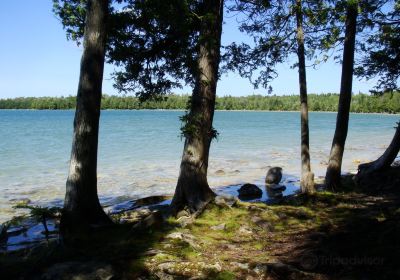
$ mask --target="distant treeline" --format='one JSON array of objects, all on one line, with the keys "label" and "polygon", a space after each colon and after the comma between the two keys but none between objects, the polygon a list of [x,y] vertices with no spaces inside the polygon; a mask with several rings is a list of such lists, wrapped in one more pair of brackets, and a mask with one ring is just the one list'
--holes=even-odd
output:
[{"label": "distant treeline", "polygon": [[[273,95],[264,96],[260,95],[249,95],[251,96],[239,97],[226,96],[224,97],[217,97],[216,106],[216,110],[249,110],[284,111],[297,111],[299,108],[299,97],[296,95],[277,96]],[[102,99],[102,109],[186,109],[188,97],[188,95],[169,95],[161,100],[140,102],[137,97],[127,96],[112,96],[104,95]],[[353,95],[351,107],[351,112],[370,113],[400,113],[400,92],[388,93],[378,96],[362,94]],[[73,95],[67,97],[33,97],[6,99],[0,99],[0,109],[75,109],[76,99]],[[311,111],[337,111],[339,94],[309,94],[309,107]]]}]

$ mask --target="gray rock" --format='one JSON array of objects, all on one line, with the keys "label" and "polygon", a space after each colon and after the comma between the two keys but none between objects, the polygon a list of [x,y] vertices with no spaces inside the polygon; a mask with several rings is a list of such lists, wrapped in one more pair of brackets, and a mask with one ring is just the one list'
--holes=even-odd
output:
[{"label": "gray rock", "polygon": [[268,188],[272,191],[282,192],[282,191],[286,190],[286,187],[284,185],[274,184],[270,184],[272,185],[267,185],[267,189]]},{"label": "gray rock", "polygon": [[239,197],[244,198],[258,198],[262,196],[262,190],[256,186],[257,185],[247,183],[247,184],[242,185],[240,189],[238,190],[239,196]]},{"label": "gray rock", "polygon": [[229,264],[237,268],[238,269],[242,270],[246,270],[246,272],[249,268],[249,264],[247,263],[232,262]]},{"label": "gray rock", "polygon": [[240,233],[238,234],[247,235],[252,235],[253,233],[251,229],[249,227],[245,226],[241,226],[238,231]]},{"label": "gray rock", "polygon": [[225,175],[225,171],[223,170],[217,170],[215,173],[215,175],[221,176]]},{"label": "gray rock", "polygon": [[267,173],[266,178],[265,180],[266,184],[279,184],[282,178],[282,168],[280,167],[273,167],[269,169]]},{"label": "gray rock", "polygon": [[227,224],[223,223],[222,224],[209,227],[213,230],[218,230],[222,231],[226,229],[226,225]]},{"label": "gray rock", "polygon": [[160,226],[163,222],[163,218],[162,214],[158,211],[153,211],[153,212],[142,220],[135,224],[132,228],[134,230],[139,229],[143,229],[151,227],[156,227]]},{"label": "gray rock", "polygon": [[27,198],[23,198],[19,199],[12,199],[9,201],[18,205],[26,205],[31,203],[31,200]]},{"label": "gray rock", "polygon": [[236,197],[232,195],[219,195],[215,197],[214,203],[217,205],[221,207],[233,207],[237,202],[238,201]]},{"label": "gray rock", "polygon": [[169,239],[171,239],[180,240],[185,242],[195,249],[197,250],[201,249],[201,245],[200,247],[201,242],[199,242],[193,235],[186,233],[178,232],[174,232],[169,234],[164,238]]}]

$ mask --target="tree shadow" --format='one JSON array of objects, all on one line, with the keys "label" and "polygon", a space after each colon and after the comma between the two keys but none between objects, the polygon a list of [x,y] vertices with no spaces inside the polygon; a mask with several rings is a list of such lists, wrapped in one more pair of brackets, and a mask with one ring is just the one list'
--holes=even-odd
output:
[{"label": "tree shadow", "polygon": [[[303,203],[312,209],[320,207],[327,207],[326,220],[321,221],[319,226],[299,235],[294,234],[291,250],[281,256],[281,260],[303,271],[317,273],[331,279],[400,279],[400,273],[400,213],[400,196],[392,191],[371,194],[371,188],[364,189],[360,187],[356,192],[349,192],[338,195],[332,195],[304,198]],[[381,182],[386,182],[383,178]],[[383,186],[378,188],[382,190]]]}]

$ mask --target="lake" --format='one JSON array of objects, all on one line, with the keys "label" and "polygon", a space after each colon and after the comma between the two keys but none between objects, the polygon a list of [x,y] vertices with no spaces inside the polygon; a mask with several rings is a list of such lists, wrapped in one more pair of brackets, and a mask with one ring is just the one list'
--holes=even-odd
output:
[{"label": "lake", "polygon": [[[102,203],[113,203],[152,195],[173,193],[179,172],[179,167],[183,146],[179,128],[182,111],[111,111],[102,111],[101,118],[99,143],[98,182],[99,193]],[[29,199],[35,204],[61,206],[64,195],[71,147],[74,111],[0,110],[0,223],[15,215],[15,210],[11,208],[18,200]],[[219,132],[218,140],[213,141],[210,154],[209,181],[211,187],[234,185],[248,182],[262,185],[268,166],[282,166],[286,180],[297,181],[300,171],[300,121],[298,112],[216,111],[214,126]],[[361,114],[351,114],[349,132],[344,157],[343,171],[355,171],[359,162],[365,162],[377,158],[389,144],[394,132],[393,128],[399,120],[399,115]],[[310,113],[310,140],[312,167],[317,176],[324,176],[336,120],[336,113]]]}]

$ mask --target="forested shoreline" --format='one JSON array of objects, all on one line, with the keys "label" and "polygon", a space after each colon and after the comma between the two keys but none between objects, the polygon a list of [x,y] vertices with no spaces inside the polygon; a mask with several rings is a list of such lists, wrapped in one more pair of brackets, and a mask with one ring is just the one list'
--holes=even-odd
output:
[{"label": "forested shoreline", "polygon": [[[298,95],[285,95],[281,96],[271,95],[266,96],[260,95],[250,95],[238,97],[231,96],[217,97],[216,104],[216,110],[254,110],[277,111],[298,111],[299,107],[297,101]],[[131,96],[115,96],[103,95],[101,108],[105,110],[110,109],[122,109],[135,110],[146,109],[183,110],[187,108],[187,102],[190,95],[173,95],[166,96],[160,100],[148,100],[141,103],[138,98]],[[350,110],[356,113],[400,113],[400,92],[393,92],[377,96],[365,94],[359,94],[353,95]],[[27,97],[7,99],[0,99],[0,109],[33,109],[42,110],[75,109],[76,105],[76,96],[69,96],[67,97]],[[336,111],[339,95],[330,93],[326,94],[308,94],[310,111]]]}]

